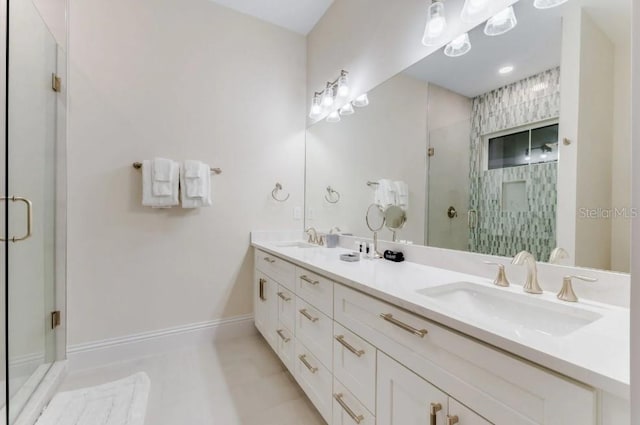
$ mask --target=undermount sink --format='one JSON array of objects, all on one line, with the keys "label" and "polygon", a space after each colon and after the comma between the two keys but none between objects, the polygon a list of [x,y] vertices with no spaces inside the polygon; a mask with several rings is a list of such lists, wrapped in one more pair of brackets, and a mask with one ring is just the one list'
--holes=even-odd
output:
[{"label": "undermount sink", "polygon": [[298,248],[313,248],[318,246],[307,242],[299,241],[294,241],[292,242],[284,242],[275,244],[276,247],[283,248],[293,247]]},{"label": "undermount sink", "polygon": [[565,305],[538,298],[534,295],[520,294],[467,282],[458,282],[436,287],[423,289],[416,292],[430,298],[450,311],[474,321],[486,323],[488,321],[502,326],[507,325],[513,328],[522,328],[552,336],[565,336],[601,318],[601,314],[570,305]]}]

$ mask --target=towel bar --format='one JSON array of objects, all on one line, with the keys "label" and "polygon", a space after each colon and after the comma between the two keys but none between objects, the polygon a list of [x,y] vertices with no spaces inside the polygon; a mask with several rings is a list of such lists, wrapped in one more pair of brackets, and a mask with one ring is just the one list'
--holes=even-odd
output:
[{"label": "towel bar", "polygon": [[[221,168],[210,168],[211,173],[218,175],[222,173],[222,172]],[[142,163],[140,162],[134,162],[133,164],[133,168],[137,169],[141,169],[142,167]]]}]

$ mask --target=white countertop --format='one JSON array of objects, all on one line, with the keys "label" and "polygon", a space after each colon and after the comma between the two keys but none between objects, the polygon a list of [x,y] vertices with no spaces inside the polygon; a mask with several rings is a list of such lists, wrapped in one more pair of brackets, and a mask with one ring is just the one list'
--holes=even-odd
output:
[{"label": "white countertop", "polygon": [[522,327],[510,326],[499,320],[472,320],[446,308],[435,300],[416,291],[456,282],[470,282],[490,287],[498,291],[516,292],[524,296],[539,297],[552,303],[567,304],[556,299],[555,293],[546,292],[542,295],[523,294],[522,287],[497,288],[489,279],[409,262],[395,263],[385,260],[363,260],[352,263],[339,260],[339,254],[353,251],[344,249],[280,247],[281,242],[253,242],[253,246],[345,285],[383,300],[474,338],[586,384],[629,400],[630,366],[630,318],[629,309],[583,300],[571,306],[601,314],[601,318],[565,336],[553,336]]}]

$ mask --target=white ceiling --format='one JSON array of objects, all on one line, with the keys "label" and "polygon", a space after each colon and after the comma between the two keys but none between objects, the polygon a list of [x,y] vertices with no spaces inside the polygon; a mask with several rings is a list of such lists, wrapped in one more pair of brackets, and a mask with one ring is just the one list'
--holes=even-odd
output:
[{"label": "white ceiling", "polygon": [[313,28],[333,2],[333,0],[211,0],[216,3],[243,13],[285,28],[303,35],[307,35]]},{"label": "white ceiling", "polygon": [[[491,37],[483,35],[484,23],[470,31],[472,50],[462,57],[452,58],[445,56],[442,50],[435,52],[405,71],[405,73],[415,78],[438,85],[471,98],[560,65],[562,32],[562,17],[564,6],[540,11],[533,7],[533,2],[527,0],[516,3],[514,7],[518,21],[516,28],[503,36]],[[580,4],[615,44],[623,46],[628,43],[630,35],[630,10],[631,0],[578,0]],[[498,69],[507,65],[514,65],[514,71],[507,75],[499,75]]]},{"label": "white ceiling", "polygon": [[[471,51],[465,55],[457,58],[446,57],[442,50],[432,54],[408,69],[405,73],[415,78],[438,85],[471,98],[560,65],[562,28],[560,8],[545,10],[535,9],[530,1],[521,1],[513,6],[518,20],[518,25],[508,33],[501,36],[489,37],[483,34],[484,23],[470,31]],[[507,65],[514,65],[514,71],[507,75],[499,75],[498,69]]]}]

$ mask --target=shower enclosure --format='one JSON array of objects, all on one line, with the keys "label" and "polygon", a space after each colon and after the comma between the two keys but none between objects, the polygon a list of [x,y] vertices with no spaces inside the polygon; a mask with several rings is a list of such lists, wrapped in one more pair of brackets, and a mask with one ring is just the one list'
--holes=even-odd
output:
[{"label": "shower enclosure", "polygon": [[0,292],[2,299],[0,316],[2,321],[2,391],[2,423],[15,424],[25,423],[24,412],[33,402],[41,383],[53,364],[60,356],[57,339],[61,315],[57,310],[56,284],[64,274],[64,257],[56,253],[64,252],[64,236],[59,230],[64,220],[64,209],[61,197],[64,180],[59,160],[64,131],[64,113],[59,64],[65,56],[43,19],[41,6],[52,4],[30,0],[2,0],[2,44],[4,51],[2,68],[2,123],[4,139],[0,174],[2,193],[0,208],[3,226],[0,236],[2,240],[2,284]]}]

